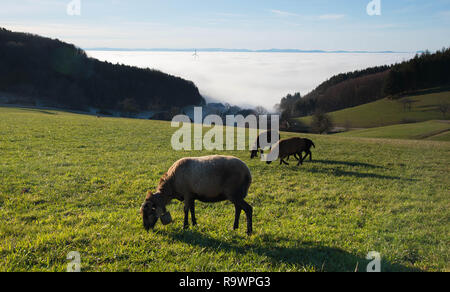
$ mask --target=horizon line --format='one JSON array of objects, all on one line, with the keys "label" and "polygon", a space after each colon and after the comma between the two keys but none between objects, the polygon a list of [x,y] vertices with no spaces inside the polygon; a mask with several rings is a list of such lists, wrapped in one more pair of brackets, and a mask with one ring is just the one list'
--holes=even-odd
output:
[{"label": "horizon line", "polygon": [[383,54],[392,53],[422,53],[426,51],[400,51],[384,50],[378,51],[356,50],[319,50],[317,49],[313,50],[291,49],[275,49],[277,48],[269,49],[237,49],[215,48],[202,48],[198,49],[194,48],[121,48],[99,47],[92,48],[81,48],[87,51],[117,51],[140,52],[229,52],[252,53],[363,53],[370,54],[385,53]]}]

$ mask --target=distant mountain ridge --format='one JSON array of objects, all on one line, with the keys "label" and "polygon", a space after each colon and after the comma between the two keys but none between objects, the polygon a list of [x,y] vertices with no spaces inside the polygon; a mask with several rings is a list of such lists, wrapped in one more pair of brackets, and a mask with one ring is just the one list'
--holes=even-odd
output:
[{"label": "distant mountain ridge", "polygon": [[85,48],[85,50],[90,51],[125,51],[130,52],[134,51],[141,52],[195,52],[193,51],[202,52],[230,52],[253,53],[352,53],[371,54],[388,53],[411,53],[385,50],[387,51],[370,51],[358,50],[354,51],[350,50],[334,50],[330,51],[324,50],[312,50],[290,49],[261,49],[257,50],[245,49],[237,49],[215,48],[203,48],[199,49],[191,48],[130,48]]}]

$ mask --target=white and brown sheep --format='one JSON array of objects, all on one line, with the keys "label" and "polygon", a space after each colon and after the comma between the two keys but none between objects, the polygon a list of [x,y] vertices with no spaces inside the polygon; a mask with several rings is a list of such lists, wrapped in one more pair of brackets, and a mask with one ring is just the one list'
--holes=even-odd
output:
[{"label": "white and brown sheep", "polygon": [[252,159],[258,156],[258,152],[260,149],[261,156],[264,152],[265,147],[271,147],[278,142],[281,138],[280,133],[277,131],[264,131],[258,136],[251,150],[251,155],[250,159]]},{"label": "white and brown sheep", "polygon": [[161,179],[157,191],[153,194],[149,192],[141,209],[144,227],[147,231],[154,228],[160,217],[163,224],[169,224],[172,220],[170,214],[166,211],[166,206],[174,199],[184,202],[184,228],[189,228],[189,222],[188,217],[190,211],[193,226],[197,224],[195,216],[195,200],[211,203],[219,202],[229,200],[235,205],[235,215],[234,230],[238,229],[240,216],[242,209],[246,213],[247,219],[247,232],[250,236],[252,232],[252,218],[253,208],[243,199],[247,196],[252,180],[250,170],[244,162],[234,157],[228,156],[207,156],[196,158],[185,158],[175,162],[165,175]]}]

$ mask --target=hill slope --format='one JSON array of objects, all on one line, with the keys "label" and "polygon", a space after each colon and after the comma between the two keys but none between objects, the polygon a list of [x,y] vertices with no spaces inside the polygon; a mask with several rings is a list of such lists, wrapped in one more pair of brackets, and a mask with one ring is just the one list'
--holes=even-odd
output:
[{"label": "hill slope", "polygon": [[[444,103],[450,104],[450,91],[444,91],[444,92],[425,94],[414,96],[405,97],[399,100],[384,99],[359,106],[329,113],[329,114],[336,126],[342,127],[359,128],[369,128],[385,126],[409,122],[419,122],[431,120],[439,120],[444,119],[443,114],[437,108],[439,104]],[[411,110],[405,108],[401,101],[410,98],[413,102],[411,106]],[[311,121],[311,116],[297,119],[301,122],[309,125]]]},{"label": "hill slope", "polygon": [[[448,166],[450,162],[450,144],[430,141],[376,140],[329,136],[310,136],[317,144],[313,152],[314,162],[305,162],[304,167],[270,165],[250,159],[247,151],[217,151],[175,152],[170,147],[171,135],[177,130],[165,122],[123,119],[101,118],[51,111],[0,108],[0,221],[0,271],[65,271],[68,263],[66,256],[71,251],[80,251],[83,271],[345,271],[366,270],[368,252],[374,250],[382,254],[382,271],[449,271],[448,237],[450,209]],[[237,156],[249,165],[254,179],[247,200],[254,208],[254,237],[245,236],[245,216],[241,216],[241,229],[232,231],[234,208],[230,203],[207,204],[197,203],[198,226],[187,231],[182,231],[183,205],[177,201],[168,207],[175,221],[169,226],[157,225],[157,231],[148,233],[143,230],[139,212],[146,191],[155,188],[161,176],[177,159],[187,156],[200,156],[213,153]],[[283,137],[291,136],[282,132]]]},{"label": "hill slope", "polygon": [[346,132],[337,135],[351,137],[381,138],[398,139],[428,140],[445,141],[450,141],[450,121],[427,121],[427,122],[408,124],[402,124],[376,128]]},{"label": "hill slope", "polygon": [[102,62],[87,57],[84,51],[74,46],[60,41],[29,34],[13,32],[0,28],[0,93],[9,97],[7,102],[33,105],[37,104],[75,109],[85,109],[89,107],[112,110],[121,110],[125,112],[133,112],[203,104],[204,100],[198,89],[192,82],[157,71],[149,69],[143,69],[122,65],[114,65],[107,62]]}]

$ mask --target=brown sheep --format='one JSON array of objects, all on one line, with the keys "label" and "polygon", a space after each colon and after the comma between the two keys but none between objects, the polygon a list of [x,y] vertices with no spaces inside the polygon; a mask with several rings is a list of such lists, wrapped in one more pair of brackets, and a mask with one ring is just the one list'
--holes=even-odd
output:
[{"label": "brown sheep", "polygon": [[207,156],[196,158],[185,158],[175,162],[165,175],[161,178],[156,194],[149,192],[141,209],[144,227],[147,231],[154,228],[159,217],[164,225],[171,223],[172,219],[169,212],[168,213],[165,206],[175,199],[184,202],[184,228],[189,228],[189,223],[188,216],[190,211],[192,218],[192,225],[197,225],[195,214],[195,200],[211,203],[219,202],[229,200],[235,205],[235,215],[234,230],[238,229],[240,216],[242,209],[246,213],[247,219],[247,232],[250,236],[252,232],[252,218],[253,208],[243,199],[247,196],[252,180],[250,171],[246,164],[237,158],[229,156]]},{"label": "brown sheep", "polygon": [[[305,159],[308,155],[312,156],[310,149],[315,144],[310,140],[296,137],[294,138],[284,139],[280,141],[273,147],[272,151],[268,155],[267,164],[270,164],[279,157],[280,159],[280,164],[290,165],[284,159],[292,155],[297,155],[300,157],[298,165],[302,165],[304,160],[302,152],[306,152]],[[278,157],[275,157],[276,153],[278,153]]]},{"label": "brown sheep", "polygon": [[[303,138],[306,144],[306,149],[303,151],[307,154],[302,159],[303,162],[309,155],[310,157],[310,161],[312,161],[312,155],[311,148],[314,147],[314,148],[316,147],[313,141],[309,139],[305,138]],[[299,156],[295,155],[294,156],[298,162],[302,156],[298,157]],[[289,161],[290,157],[289,158],[288,156],[287,161]]]}]

